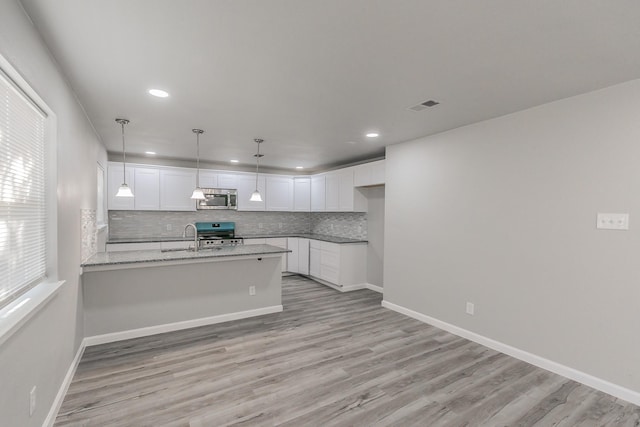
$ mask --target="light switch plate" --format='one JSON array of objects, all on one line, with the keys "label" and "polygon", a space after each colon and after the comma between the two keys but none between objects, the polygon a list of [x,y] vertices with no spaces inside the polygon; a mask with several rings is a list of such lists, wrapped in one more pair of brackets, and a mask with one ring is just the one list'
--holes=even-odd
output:
[{"label": "light switch plate", "polygon": [[597,213],[597,229],[620,230],[629,230],[629,213]]}]

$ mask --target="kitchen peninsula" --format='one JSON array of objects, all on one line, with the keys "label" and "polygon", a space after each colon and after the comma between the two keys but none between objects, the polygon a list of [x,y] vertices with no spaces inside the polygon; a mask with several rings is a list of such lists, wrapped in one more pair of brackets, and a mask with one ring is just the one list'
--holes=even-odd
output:
[{"label": "kitchen peninsula", "polygon": [[281,257],[289,250],[269,245],[244,245],[201,250],[197,252],[182,250],[149,250],[96,253],[82,264],[83,299],[85,318],[85,334],[90,345],[149,335],[282,311],[281,292]]}]

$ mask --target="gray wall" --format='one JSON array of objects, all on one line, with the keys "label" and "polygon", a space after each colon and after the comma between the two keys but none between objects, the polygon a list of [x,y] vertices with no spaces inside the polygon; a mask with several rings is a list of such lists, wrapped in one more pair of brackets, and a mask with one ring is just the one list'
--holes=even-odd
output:
[{"label": "gray wall", "polygon": [[[387,148],[386,167],[386,192],[384,298],[390,302],[543,357],[640,393],[639,334],[640,272],[640,80],[634,81]],[[595,230],[596,212],[630,212],[630,231]],[[476,316],[465,315],[465,302],[475,302]]]},{"label": "gray wall", "polygon": [[[13,0],[1,0],[0,5],[0,52],[24,78],[57,115],[57,131],[58,263],[58,277],[66,282],[59,294],[0,347],[0,424],[10,426],[41,426],[47,414],[84,335],[82,324],[82,299],[79,275],[81,240],[80,209],[96,209],[96,162],[101,161],[106,167],[106,152],[94,133],[76,99],[39,36],[18,3]],[[33,385],[37,385],[37,408],[32,418],[28,415],[28,403],[29,391]]]},{"label": "gray wall", "polygon": [[368,202],[367,223],[368,242],[367,255],[367,282],[376,286],[383,287],[384,256],[384,231],[385,209],[385,186],[377,186],[359,189],[366,197]]}]

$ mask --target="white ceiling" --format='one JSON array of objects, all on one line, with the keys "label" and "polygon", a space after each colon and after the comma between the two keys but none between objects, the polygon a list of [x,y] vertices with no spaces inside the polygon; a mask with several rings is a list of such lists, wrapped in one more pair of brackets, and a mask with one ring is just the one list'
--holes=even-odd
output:
[{"label": "white ceiling", "polygon": [[[302,165],[310,171],[380,156],[385,146],[439,132],[640,77],[640,2],[636,0],[481,0],[67,0],[21,0],[67,77],[109,152],[116,158],[121,152],[120,126],[113,119],[124,116],[132,121],[126,130],[127,152],[142,154],[149,149],[166,158],[195,159],[194,126],[207,131],[201,138],[201,158],[216,163],[235,158],[252,165],[256,146],[252,138],[264,138],[262,164],[282,169]],[[442,104],[417,113],[406,109],[431,98]],[[162,88],[172,95],[161,100],[146,94],[149,88]],[[381,134],[376,140],[367,140],[364,133],[375,130]]]}]

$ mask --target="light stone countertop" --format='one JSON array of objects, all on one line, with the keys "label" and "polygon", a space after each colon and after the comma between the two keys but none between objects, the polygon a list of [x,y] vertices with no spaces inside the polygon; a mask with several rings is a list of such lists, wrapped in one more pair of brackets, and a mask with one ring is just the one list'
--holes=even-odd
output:
[{"label": "light stone countertop", "polygon": [[[362,243],[366,243],[369,241],[362,239],[357,239],[334,236],[319,234],[309,234],[292,233],[288,234],[245,234],[238,237],[242,237],[245,239],[280,238],[295,237],[306,238],[328,242],[341,244]],[[141,238],[116,238],[110,239],[106,244],[129,243],[169,242],[180,241],[193,241],[193,237],[184,238],[182,237],[143,237]]]},{"label": "light stone countertop", "polygon": [[145,250],[113,252],[103,252],[95,254],[82,263],[81,267],[89,271],[99,267],[141,263],[179,261],[183,261],[204,260],[208,258],[238,257],[242,256],[265,255],[280,254],[292,252],[289,250],[266,244],[258,245],[246,245],[230,246],[211,249],[202,249],[197,252],[186,250]]}]

